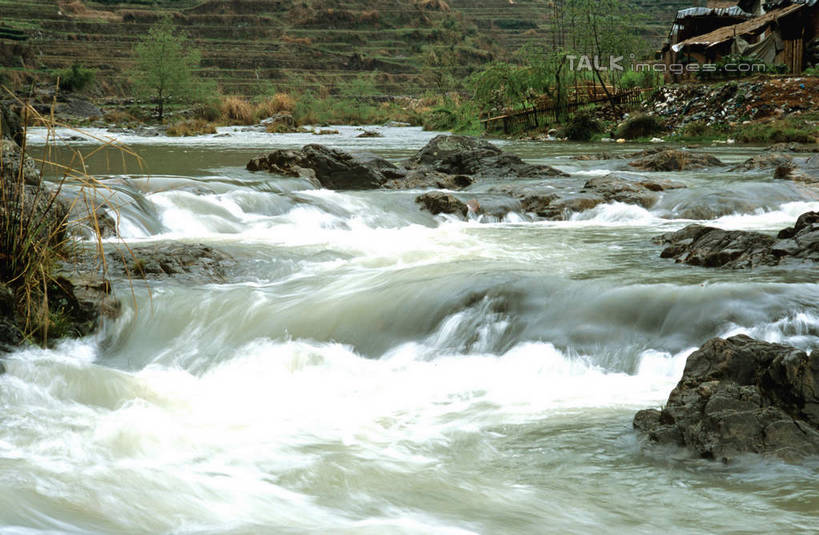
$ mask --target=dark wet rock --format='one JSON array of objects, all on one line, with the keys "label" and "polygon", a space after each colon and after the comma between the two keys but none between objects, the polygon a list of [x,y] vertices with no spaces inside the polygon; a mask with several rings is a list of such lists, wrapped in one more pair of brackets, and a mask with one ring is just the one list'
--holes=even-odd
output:
[{"label": "dark wet rock", "polygon": [[380,132],[369,130],[365,130],[360,134],[355,137],[360,138],[383,138],[384,136]]},{"label": "dark wet rock", "polygon": [[282,175],[306,178],[314,178],[323,188],[348,190],[377,189],[389,180],[404,176],[395,165],[383,159],[370,154],[353,155],[340,150],[328,148],[321,145],[312,144],[304,147],[300,150],[276,150],[265,156],[260,156],[248,162],[247,169],[251,171],[263,170]]},{"label": "dark wet rock", "polygon": [[0,177],[6,184],[9,180],[13,183],[17,183],[22,173],[22,177],[25,184],[37,186],[41,183],[40,173],[35,163],[27,154],[23,155],[19,146],[12,139],[0,139]]},{"label": "dark wet rock", "polygon": [[266,131],[269,133],[291,133],[297,131],[297,124],[291,113],[286,112],[279,112],[261,121],[261,124],[265,126]]},{"label": "dark wet rock", "polygon": [[793,166],[793,158],[779,153],[769,153],[757,155],[730,169],[732,171],[747,171],[761,169],[776,169],[780,167],[789,167]]},{"label": "dark wet rock", "polygon": [[688,151],[676,150],[662,150],[662,151],[643,157],[629,163],[630,166],[647,171],[681,171],[721,166],[725,165],[713,155],[693,153]]},{"label": "dark wet rock", "polygon": [[777,143],[766,148],[765,150],[769,152],[776,152],[780,153],[784,152],[805,153],[814,153],[819,152],[819,145],[813,144],[814,145],[809,145],[791,142],[792,143]]},{"label": "dark wet rock", "polygon": [[61,96],[62,102],[58,102],[55,111],[59,115],[77,118],[88,119],[102,117],[103,113],[99,108],[87,100],[77,97]]},{"label": "dark wet rock", "polygon": [[549,166],[528,164],[517,156],[506,153],[490,142],[474,137],[454,135],[439,135],[434,138],[422,149],[406,162],[406,167],[412,169],[427,168],[447,174],[505,178],[532,178],[552,176],[568,176],[567,174]]},{"label": "dark wet rock", "polygon": [[770,236],[758,232],[736,231],[728,231],[700,225],[689,225],[679,231],[662,235],[657,240],[666,247],[661,254],[661,258],[673,258],[677,261],[691,265],[706,267],[747,268],[762,265],[775,265],[780,261],[773,253],[772,248],[775,240]]},{"label": "dark wet rock", "polygon": [[19,145],[23,145],[23,136],[24,132],[19,115],[7,104],[0,102],[0,131],[2,131],[0,138],[7,138]]},{"label": "dark wet rock", "polygon": [[712,339],[688,357],[683,377],[671,393],[663,410],[639,411],[633,421],[634,427],[654,442],[688,447],[701,457],[727,461],[738,455],[751,453],[775,456],[791,461],[819,453],[819,349],[809,354],[793,347],[760,341],[741,335],[726,339]]},{"label": "dark wet rock", "polygon": [[16,308],[14,292],[5,284],[0,283],[0,353],[7,352],[20,345],[23,341],[22,333],[17,324],[16,317]]},{"label": "dark wet rock", "polygon": [[576,155],[572,157],[573,160],[584,161],[602,161],[607,160],[622,159],[626,157],[621,154],[617,154],[609,152],[603,152],[601,153],[596,153],[588,154]]},{"label": "dark wet rock", "polygon": [[773,254],[780,258],[789,257],[819,262],[819,212],[807,212],[799,217],[794,227],[787,228],[780,231],[777,236],[777,240],[772,247]]},{"label": "dark wet rock", "polygon": [[421,205],[425,209],[434,215],[445,214],[459,215],[465,218],[469,210],[466,204],[450,194],[439,192],[429,192],[416,197],[415,202]]},{"label": "dark wet rock", "polygon": [[776,265],[786,261],[810,261],[819,262],[819,212],[808,212],[800,216],[794,226],[780,231],[776,238],[758,232],[738,231],[729,231],[698,225],[690,225],[677,232],[665,234],[656,239],[665,247],[661,254],[661,258],[673,258],[680,262],[692,265],[706,267],[747,268],[763,265]]},{"label": "dark wet rock", "polygon": [[202,283],[207,282],[221,282],[226,279],[227,271],[236,261],[227,254],[205,245],[174,242],[164,242],[153,245],[131,246],[129,250],[122,248],[105,252],[108,263],[108,276],[114,279],[132,278],[137,279],[159,279],[172,278],[176,280],[184,280]]},{"label": "dark wet rock", "polygon": [[566,194],[562,195],[550,192],[532,192],[517,195],[520,201],[521,210],[525,213],[532,214],[545,219],[554,220],[568,220],[573,214],[586,211],[606,202],[603,197],[595,194],[587,193]]},{"label": "dark wet rock", "polygon": [[605,202],[618,202],[637,205],[647,208],[654,206],[659,198],[658,193],[666,190],[673,189],[685,188],[685,185],[668,180],[634,179],[630,177],[622,176],[613,173],[602,177],[597,177],[587,181],[583,188],[584,192],[592,193],[601,196]]},{"label": "dark wet rock", "polygon": [[462,136],[438,136],[400,167],[372,154],[362,153],[352,154],[318,145],[308,145],[299,150],[277,150],[253,159],[246,165],[249,171],[267,171],[285,176],[306,178],[321,188],[344,190],[387,188],[392,189],[438,188],[463,189],[481,178],[531,178],[569,175],[548,166],[529,165],[516,156],[505,153],[490,143],[474,138]]},{"label": "dark wet rock", "polygon": [[808,184],[814,184],[819,183],[819,155],[815,155],[805,159],[794,159],[791,163],[777,167],[774,173],[774,179],[780,179],[791,180],[797,182],[802,182]]},{"label": "dark wet rock", "polygon": [[456,190],[465,188],[473,184],[475,178],[465,175],[452,175],[428,169],[414,169],[410,170],[400,169],[397,172],[400,177],[389,180],[383,184],[383,188],[388,189],[417,189],[434,188]]}]

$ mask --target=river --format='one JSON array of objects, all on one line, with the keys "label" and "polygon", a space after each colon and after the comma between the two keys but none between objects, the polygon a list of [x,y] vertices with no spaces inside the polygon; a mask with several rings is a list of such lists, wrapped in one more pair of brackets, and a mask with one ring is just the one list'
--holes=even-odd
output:
[{"label": "river", "polygon": [[[793,182],[772,180],[770,171],[658,173],[685,183],[688,189],[668,191],[653,209],[613,203],[560,222],[533,221],[511,210],[505,217],[464,221],[419,211],[413,191],[337,192],[311,189],[305,182],[244,170],[249,158],[267,150],[317,142],[345,149],[366,149],[393,160],[409,157],[435,134],[412,128],[381,128],[386,137],[357,139],[358,129],[341,127],[339,136],[275,135],[221,128],[221,135],[179,139],[120,136],[145,159],[145,169],[97,156],[88,163],[120,205],[122,235],[131,245],[173,240],[211,245],[236,260],[223,282],[170,280],[119,286],[124,312],[93,338],[64,342],[51,350],[23,349],[9,356],[0,384],[0,533],[553,534],[626,533],[815,533],[819,517],[819,459],[793,464],[750,456],[727,465],[693,458],[684,450],[645,446],[630,426],[636,410],[661,406],[681,375],[687,355],[711,337],[742,333],[807,349],[819,346],[819,270],[776,267],[750,271],[706,270],[662,259],[651,237],[703,219],[716,227],[774,232],[819,206],[817,195]],[[553,179],[555,188],[579,188],[589,177],[607,173],[617,162],[571,160],[571,154],[636,148],[500,141],[504,149],[572,173],[572,178]],[[708,150],[727,162],[740,162],[760,149],[723,146]],[[484,183],[472,186],[468,193],[486,206],[504,202]],[[31,144],[43,143],[43,132],[33,130]]]}]

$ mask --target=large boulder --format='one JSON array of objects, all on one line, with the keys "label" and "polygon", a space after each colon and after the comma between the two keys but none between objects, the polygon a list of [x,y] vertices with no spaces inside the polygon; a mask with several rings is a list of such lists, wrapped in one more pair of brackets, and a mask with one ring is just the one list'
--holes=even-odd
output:
[{"label": "large boulder", "polygon": [[6,104],[0,102],[0,131],[2,131],[2,135],[0,135],[0,139],[5,138],[12,140],[18,145],[22,145],[24,132],[19,116]]},{"label": "large boulder", "polygon": [[687,151],[677,150],[663,150],[638,159],[629,163],[630,166],[647,171],[680,171],[722,166],[724,165],[720,160],[713,156],[708,154],[700,154]]},{"label": "large boulder", "polygon": [[[130,279],[160,280],[172,278],[176,281],[197,283],[224,282],[230,269],[236,266],[236,262],[230,255],[206,245],[194,243],[169,242],[147,245],[132,245],[127,248],[116,246],[115,244],[107,245],[105,252],[108,277],[115,282],[119,280]],[[75,259],[71,263],[61,266],[64,271],[71,271],[89,277],[97,273],[99,263],[95,253],[89,251]]]},{"label": "large boulder", "polygon": [[618,202],[637,205],[648,208],[654,205],[659,198],[659,192],[671,189],[685,188],[685,185],[668,180],[659,180],[637,179],[612,173],[608,175],[591,179],[584,184],[583,192],[592,193],[600,196],[607,202]]},{"label": "large boulder", "polygon": [[780,231],[776,238],[759,232],[737,231],[730,231],[699,225],[690,225],[678,231],[659,236],[656,241],[664,246],[661,258],[674,258],[678,262],[705,267],[748,268],[763,265],[776,265],[786,261],[819,261],[819,212],[809,212],[800,216],[794,226]]},{"label": "large boulder", "polygon": [[473,137],[457,135],[439,135],[434,138],[424,147],[406,162],[406,167],[411,169],[428,168],[447,174],[474,175],[487,177],[508,178],[531,178],[551,176],[569,176],[565,173],[549,166],[528,164],[516,155],[506,153],[490,142]]},{"label": "large boulder", "polygon": [[414,200],[433,215],[446,214],[459,215],[464,217],[468,214],[468,209],[467,205],[452,195],[441,192],[429,192],[419,196]]},{"label": "large boulder", "polygon": [[17,184],[22,177],[24,184],[38,186],[41,181],[39,170],[33,160],[26,154],[24,155],[17,143],[10,139],[0,139],[0,176],[5,184]]},{"label": "large boulder", "polygon": [[304,146],[301,150],[276,150],[267,155],[255,158],[248,163],[247,169],[251,171],[263,170],[286,176],[297,176],[315,179],[321,187],[339,190],[358,190],[379,188],[387,181],[403,175],[394,164],[371,154],[361,154],[355,155],[316,144]]},{"label": "large boulder", "polygon": [[662,235],[657,240],[665,246],[661,254],[661,258],[673,258],[680,262],[696,266],[709,267],[748,268],[760,265],[776,265],[779,259],[772,253],[772,247],[775,241],[772,237],[758,232],[736,231],[729,231],[695,224],[689,225],[678,231]]},{"label": "large boulder", "polygon": [[249,171],[266,171],[286,176],[300,177],[309,181],[318,187],[342,190],[367,189],[410,189],[431,188],[462,189],[482,178],[530,178],[568,176],[566,173],[548,166],[527,164],[517,156],[503,152],[492,144],[479,139],[465,136],[438,136],[400,167],[384,159],[368,153],[351,154],[319,145],[308,145],[299,150],[277,150],[253,159],[246,165]]},{"label": "large boulder", "polygon": [[664,408],[639,411],[632,424],[651,441],[688,447],[701,457],[727,461],[740,454],[753,453],[776,456],[789,460],[819,454],[819,349],[809,354],[794,347],[758,341],[741,334],[728,339],[712,339],[688,357],[683,376],[670,395]]},{"label": "large boulder", "polygon": [[761,169],[775,169],[781,167],[793,167],[793,158],[780,153],[765,153],[757,155],[746,160],[742,163],[730,169],[732,171],[747,171]]}]

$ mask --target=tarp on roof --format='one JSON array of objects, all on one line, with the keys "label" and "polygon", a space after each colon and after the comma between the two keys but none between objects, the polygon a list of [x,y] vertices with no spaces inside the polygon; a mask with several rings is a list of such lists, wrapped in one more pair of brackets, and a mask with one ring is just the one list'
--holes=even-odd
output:
[{"label": "tarp on roof", "polygon": [[737,36],[731,46],[731,53],[745,57],[758,59],[768,64],[774,64],[778,53],[784,49],[784,43],[779,33],[774,31],[769,33],[767,36],[756,43],[750,44],[741,37]]},{"label": "tarp on roof", "polygon": [[718,8],[696,7],[683,9],[678,11],[676,16],[676,20],[692,17],[711,16],[727,16],[740,17],[745,16],[751,19],[752,15],[744,11],[739,6],[733,6],[728,8]]},{"label": "tarp on roof", "polygon": [[676,44],[671,47],[674,52],[678,52],[684,48],[691,46],[695,46],[712,47],[731,40],[736,36],[742,36],[761,33],[768,26],[782,17],[793,13],[804,8],[806,4],[796,4],[770,12],[750,20],[735,25],[723,27],[704,35],[691,38]]}]

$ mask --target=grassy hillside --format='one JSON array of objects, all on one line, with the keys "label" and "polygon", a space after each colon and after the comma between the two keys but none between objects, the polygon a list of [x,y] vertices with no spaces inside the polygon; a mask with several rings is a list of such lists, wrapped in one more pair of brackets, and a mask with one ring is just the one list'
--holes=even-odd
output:
[{"label": "grassy hillside", "polygon": [[[167,0],[96,1],[64,0],[0,0],[0,61],[7,79],[20,81],[33,72],[46,79],[54,71],[78,63],[97,69],[102,90],[110,94],[126,88],[133,44],[160,16],[170,14],[203,51],[202,75],[216,79],[224,92],[251,95],[267,90],[270,85],[283,90],[328,87],[363,73],[375,73],[379,89],[392,94],[416,94],[433,85],[429,73],[456,65],[459,78],[493,58],[502,57],[530,42],[541,42],[549,37],[549,19],[545,0]],[[642,1],[648,22],[637,29],[657,42],[665,33],[676,9],[692,2],[669,0],[658,2]]]}]

